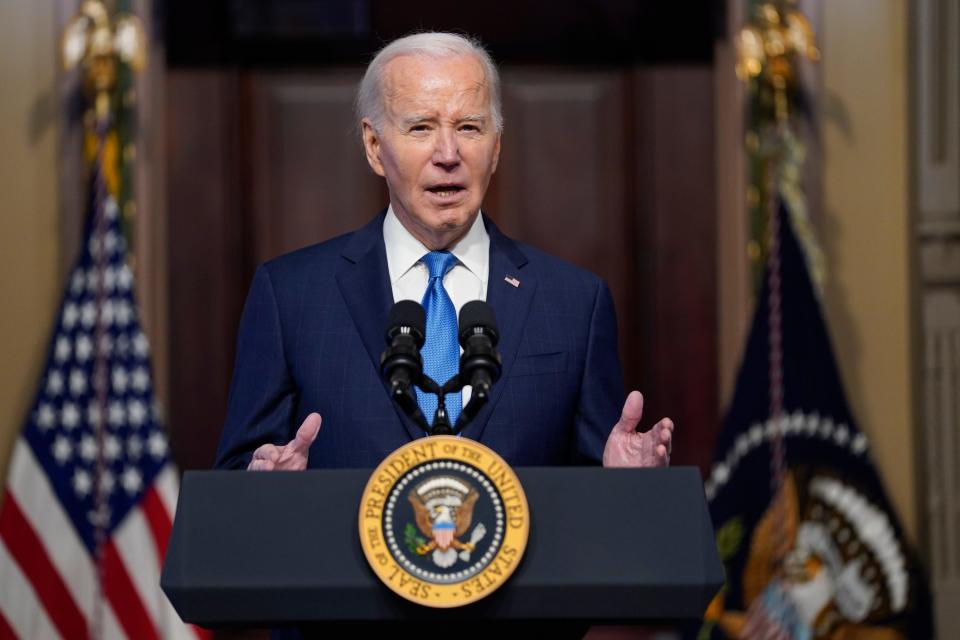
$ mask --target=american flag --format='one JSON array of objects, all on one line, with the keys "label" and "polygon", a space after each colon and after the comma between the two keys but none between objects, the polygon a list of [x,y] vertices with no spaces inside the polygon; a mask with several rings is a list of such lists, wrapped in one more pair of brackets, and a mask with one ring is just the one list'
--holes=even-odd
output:
[{"label": "american flag", "polygon": [[178,492],[178,477],[170,458],[153,392],[148,342],[138,321],[133,284],[115,202],[105,194],[102,180],[96,177],[83,248],[71,273],[55,325],[44,372],[21,435],[15,443],[0,512],[0,638],[196,638],[207,633],[183,623],[162,592],[158,583]]}]

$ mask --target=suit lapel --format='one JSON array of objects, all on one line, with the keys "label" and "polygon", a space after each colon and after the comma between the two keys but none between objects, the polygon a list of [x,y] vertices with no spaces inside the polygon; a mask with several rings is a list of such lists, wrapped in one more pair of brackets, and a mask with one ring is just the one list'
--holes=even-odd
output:
[{"label": "suit lapel", "polygon": [[[487,299],[497,318],[501,338],[498,346],[503,366],[501,379],[493,386],[490,400],[464,432],[465,436],[480,441],[493,410],[501,398],[510,371],[515,361],[537,284],[532,274],[523,270],[528,260],[512,240],[501,233],[494,223],[485,215],[484,219],[490,239],[490,254]],[[342,252],[344,262],[336,277],[340,291],[375,369],[379,372],[381,355],[386,346],[384,335],[393,298],[382,231],[384,212],[355,233]],[[390,398],[388,387],[383,382],[383,391],[412,440],[423,437],[424,433]],[[515,287],[507,278],[519,283]]]},{"label": "suit lapel", "polygon": [[[345,260],[336,277],[339,289],[375,369],[379,376],[381,354],[385,348],[385,332],[393,297],[382,232],[384,213],[381,213],[370,223],[356,232],[343,250],[342,255]],[[383,382],[383,391],[412,439],[423,437],[424,433],[412,420],[408,418],[390,397],[387,385]]]},{"label": "suit lapel", "polygon": [[[487,293],[487,301],[494,310],[500,332],[500,341],[498,347],[502,361],[502,374],[500,379],[493,387],[490,400],[464,432],[465,436],[480,441],[493,410],[502,396],[507,377],[515,361],[536,288],[537,282],[531,273],[522,269],[529,261],[512,240],[501,232],[486,215],[484,219],[490,238],[490,256]],[[508,277],[517,285],[507,281]]]}]

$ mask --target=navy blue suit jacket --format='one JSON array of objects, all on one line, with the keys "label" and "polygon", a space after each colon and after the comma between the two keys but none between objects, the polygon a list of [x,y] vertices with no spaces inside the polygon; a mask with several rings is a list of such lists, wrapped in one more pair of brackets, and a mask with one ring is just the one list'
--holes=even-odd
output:
[{"label": "navy blue suit jacket", "polygon": [[[365,227],[340,237],[284,255],[260,266],[255,274],[241,320],[227,417],[217,454],[217,468],[246,468],[254,450],[263,443],[286,444],[309,412],[320,412],[323,424],[308,457],[310,468],[377,466],[390,451],[425,434],[391,400],[379,373],[379,358],[385,347],[385,328],[393,301],[382,232],[383,212]],[[489,219],[483,218],[491,240],[487,300],[496,313],[501,335],[502,377],[493,387],[490,401],[462,434],[489,446],[514,466],[599,463],[608,434],[619,416],[624,391],[617,349],[616,317],[609,289],[599,277],[504,236]],[[519,287],[506,282],[506,276],[519,280]]]}]

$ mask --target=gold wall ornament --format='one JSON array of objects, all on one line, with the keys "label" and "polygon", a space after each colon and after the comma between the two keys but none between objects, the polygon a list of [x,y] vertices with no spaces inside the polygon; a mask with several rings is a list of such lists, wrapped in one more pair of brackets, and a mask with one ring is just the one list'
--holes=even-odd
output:
[{"label": "gold wall ornament", "polygon": [[102,0],[84,0],[78,13],[69,20],[64,30],[61,41],[61,51],[64,68],[70,70],[79,66],[83,74],[83,84],[93,101],[95,117],[98,122],[103,122],[110,116],[112,92],[117,83],[118,63],[126,64],[134,71],[141,71],[146,63],[146,39],[141,21],[135,16],[125,13],[120,13],[112,17]]}]

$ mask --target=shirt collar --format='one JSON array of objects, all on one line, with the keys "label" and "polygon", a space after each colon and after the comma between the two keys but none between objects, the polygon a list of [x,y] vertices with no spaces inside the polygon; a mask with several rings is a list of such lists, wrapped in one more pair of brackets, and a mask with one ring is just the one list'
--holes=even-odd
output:
[{"label": "shirt collar", "polygon": [[[394,213],[391,204],[386,214],[383,225],[383,234],[386,250],[388,269],[391,283],[395,283],[420,261],[429,249],[405,228]],[[449,250],[459,261],[464,266],[482,281],[486,281],[489,256],[490,238],[483,223],[481,211],[476,217],[466,235]]]}]

